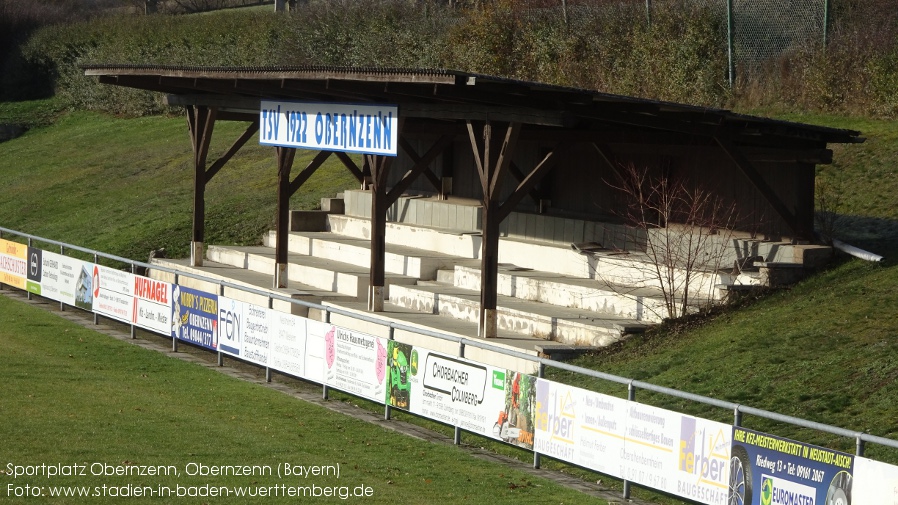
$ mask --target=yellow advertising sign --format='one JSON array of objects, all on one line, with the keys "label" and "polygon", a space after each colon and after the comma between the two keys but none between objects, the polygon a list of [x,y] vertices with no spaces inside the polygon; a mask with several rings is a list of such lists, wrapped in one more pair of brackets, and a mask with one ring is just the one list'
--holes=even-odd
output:
[{"label": "yellow advertising sign", "polygon": [[22,289],[26,289],[27,271],[27,255],[28,249],[26,245],[1,239],[0,240],[0,283],[5,284]]}]

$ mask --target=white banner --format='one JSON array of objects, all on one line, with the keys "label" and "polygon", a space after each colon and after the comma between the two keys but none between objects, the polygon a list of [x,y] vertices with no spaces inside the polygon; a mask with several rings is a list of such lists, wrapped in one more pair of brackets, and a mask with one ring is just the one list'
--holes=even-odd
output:
[{"label": "white banner", "polygon": [[416,414],[514,445],[529,449],[533,448],[533,419],[535,387],[535,377],[482,364],[461,358],[439,354],[427,349],[390,341],[388,361],[388,404]]},{"label": "white banner", "polygon": [[627,401],[622,399],[538,378],[536,391],[535,436],[534,451],[617,477],[622,477],[622,464],[621,455],[624,449]]},{"label": "white banner", "polygon": [[133,282],[134,308],[131,321],[137,326],[163,334],[170,334],[171,328],[172,307],[171,303],[172,287],[170,283],[164,282],[141,276],[133,275]]},{"label": "white banner", "polygon": [[379,402],[384,403],[386,387],[385,381],[387,357],[387,340],[357,331],[331,326],[324,335],[325,351],[325,383],[335,388]]},{"label": "white banner", "polygon": [[[898,467],[862,457],[854,457],[854,475],[850,490],[850,497],[851,503],[867,505],[898,505]],[[831,484],[828,499],[833,499],[839,487]]]},{"label": "white banner", "polygon": [[393,156],[397,156],[398,138],[398,107],[394,105],[378,104],[354,104],[272,101],[262,100],[260,114],[260,144],[318,150],[340,151]]},{"label": "white banner", "polygon": [[96,264],[93,267],[93,279],[92,283],[93,297],[93,312],[127,323],[132,323],[134,307],[133,289],[134,285],[134,274]]},{"label": "white banner", "polygon": [[[308,357],[307,346],[307,319],[289,314],[280,312],[272,311],[271,319],[272,325],[271,340],[271,348],[269,352],[269,367],[278,371],[302,378],[307,378],[307,361]],[[320,379],[320,373],[316,373],[313,380]],[[317,361],[319,368],[321,362]]]},{"label": "white banner", "polygon": [[[41,280],[41,295],[54,300],[70,305],[76,305],[76,301],[80,301],[79,306],[85,306],[91,310],[92,304],[89,297],[85,300],[86,296],[92,296],[92,290],[89,284],[92,278],[91,274],[87,272],[87,267],[92,265],[76,259],[43,250],[42,257]],[[83,284],[88,281],[87,287]]]}]

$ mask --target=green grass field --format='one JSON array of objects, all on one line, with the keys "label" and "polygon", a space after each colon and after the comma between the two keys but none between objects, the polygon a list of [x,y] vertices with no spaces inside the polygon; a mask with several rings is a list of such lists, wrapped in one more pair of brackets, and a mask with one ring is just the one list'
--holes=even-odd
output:
[{"label": "green grass field", "polygon": [[[882,265],[842,258],[826,271],[791,288],[738,304],[704,319],[666,325],[637,338],[578,360],[577,365],[886,437],[898,438],[898,390],[892,386],[898,375],[898,320],[893,315],[898,302],[898,210],[894,196],[898,191],[898,132],[893,122],[859,118],[781,115],[785,119],[859,130],[869,139],[863,145],[835,146],[835,164],[818,168],[818,180],[837,188],[841,224],[836,237],[886,257]],[[57,115],[52,102],[33,104],[0,104],[0,121],[18,117],[36,118],[35,128],[19,139],[0,144],[0,225],[141,260],[153,248],[165,246],[176,255],[185,255],[189,241],[192,177],[189,142],[184,118],[117,119],[84,112]],[[209,185],[207,200],[207,243],[254,244],[273,221],[275,162],[272,150],[249,144]],[[47,338],[40,323],[23,326],[9,337],[0,329],[4,345],[34,353],[42,371],[55,373],[49,365],[78,352],[55,353],[54,348],[72,349],[73,341]],[[214,406],[188,401],[146,403],[159,410],[167,429],[149,428],[170,437],[172,426],[214,425],[211,418],[190,418],[183,405],[220,415],[218,388],[238,387],[225,378],[223,386],[208,384],[199,394]],[[319,198],[356,184],[340,165],[327,165],[294,200],[293,207],[314,208]],[[745,426],[845,450],[853,450],[853,441],[746,417]],[[12,412],[26,411],[22,391],[44,387],[7,359],[0,361],[0,372],[22,382],[6,390],[19,395],[16,402],[0,402]],[[639,400],[730,423],[733,413],[641,393]],[[104,425],[89,413],[109,414],[89,396],[83,412],[70,407],[70,414],[53,414],[52,419],[92,427]],[[56,441],[45,448],[65,455],[50,419],[34,425],[33,437]],[[92,387],[90,374],[116,372],[98,365],[80,363],[79,379],[59,388]],[[557,372],[551,378],[620,395],[623,389]],[[222,152],[241,131],[240,125],[221,125],[212,153]],[[279,435],[320,439],[310,431],[288,434],[296,424],[272,420],[269,428]],[[142,380],[133,361],[130,378],[115,393],[127,399]],[[898,453],[869,444],[868,456],[898,464]],[[183,381],[155,377],[166,385],[151,397],[169,398]],[[0,304],[0,321],[17,318],[18,305]],[[117,451],[117,443],[131,444],[129,436],[106,439],[105,451]],[[383,470],[379,482],[410,480]],[[138,411],[122,410],[135,426]],[[123,459],[146,460],[145,452]],[[23,429],[7,422],[2,430]],[[127,373],[128,360],[116,360]],[[95,391],[112,386],[103,380]],[[109,452],[94,457],[119,458]],[[146,361],[167,363],[163,356]],[[144,438],[143,444],[165,446]],[[222,430],[243,441],[233,430]],[[177,455],[174,451],[156,461]],[[0,440],[9,440],[10,430]]]},{"label": "green grass field", "polygon": [[[336,487],[337,496],[322,503],[344,502],[340,494],[349,492],[351,501],[367,503],[485,503],[582,503],[585,495],[505,466],[480,460],[451,445],[426,443],[240,379],[124,342],[61,318],[45,310],[0,295],[0,345],[4,350],[0,368],[1,441],[0,503],[23,503],[16,493],[40,493],[30,503],[122,503],[122,498],[108,495],[147,485],[151,489],[171,488],[172,497],[128,498],[127,503],[297,503],[296,498],[270,496],[255,498],[177,498],[178,489],[229,486],[283,494],[298,486]],[[200,475],[217,467],[246,465],[272,468],[272,475],[236,476]],[[103,475],[130,468],[132,472],[145,466],[173,466],[179,476]],[[85,475],[47,477],[47,470],[38,469],[40,476],[12,476],[40,465],[69,467]],[[289,464],[292,472],[339,466],[339,475],[277,476],[277,468]],[[51,492],[65,488],[86,490],[92,495],[85,498],[50,498]],[[370,493],[362,498],[354,498],[356,492]],[[589,503],[606,503],[591,497]]]}]

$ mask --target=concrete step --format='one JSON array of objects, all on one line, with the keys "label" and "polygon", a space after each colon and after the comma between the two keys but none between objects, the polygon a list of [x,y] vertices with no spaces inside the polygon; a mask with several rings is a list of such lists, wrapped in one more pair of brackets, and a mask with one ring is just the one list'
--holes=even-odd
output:
[{"label": "concrete step", "polygon": [[[497,306],[497,324],[499,329],[573,345],[605,346],[620,340],[625,334],[644,332],[646,324],[631,319],[607,315],[600,315],[582,310],[556,306],[499,295]],[[401,307],[475,323],[479,320],[480,292],[476,291],[433,283],[429,285],[407,286],[394,286],[388,301]]]},{"label": "concrete step", "polygon": [[[518,267],[514,265],[500,264],[497,277],[499,295],[564,307],[584,310],[597,314],[621,317],[647,323],[658,323],[668,316],[663,293],[657,289],[613,285],[593,279],[578,278]],[[481,269],[458,265],[453,272],[452,284],[456,287],[478,291],[481,285]],[[707,298],[695,297],[692,304],[697,307],[707,304]]]},{"label": "concrete step", "polygon": [[[318,304],[327,301],[349,301],[350,297],[293,282],[291,288],[274,289],[272,275],[247,270],[243,268],[205,260],[203,267],[191,267],[188,259],[153,259],[152,264],[197,274],[215,281],[226,281],[233,284],[266,292]],[[177,284],[187,287],[221,295],[260,306],[268,306],[268,296],[223,286],[219,283],[202,280],[180,274],[177,279]],[[272,299],[272,308],[284,312],[307,317],[308,307],[280,300]],[[147,274],[152,278],[166,282],[175,283],[175,274],[151,268]]]},{"label": "concrete step", "polygon": [[[360,266],[328,259],[292,253],[288,255],[288,286],[295,282],[318,289],[325,290],[366,301],[370,275],[368,266]],[[262,246],[222,246],[210,245],[205,256],[212,261],[272,275],[275,269],[275,249]],[[385,297],[389,295],[389,287],[394,284],[414,284],[417,278],[396,274],[386,274],[385,279]]]},{"label": "concrete step", "polygon": [[[498,261],[548,273],[575,278],[589,279],[611,285],[630,286],[635,289],[662,289],[658,274],[647,254],[638,251],[596,250],[585,253],[573,250],[570,246],[504,237],[500,239]],[[481,250],[481,239],[480,234],[387,222],[386,244],[414,244],[416,249],[428,251],[440,251],[451,256],[467,259],[479,259]],[[705,271],[695,268],[688,272],[690,292],[718,299],[722,296],[716,285],[758,284],[760,277],[742,274],[730,274],[728,270],[720,271]],[[357,238],[370,237],[370,223],[367,219],[343,215],[329,215],[328,220],[329,230],[337,234]],[[685,285],[687,269],[677,268],[674,272],[674,284],[680,291]]]},{"label": "concrete step", "polygon": [[[386,226],[386,244],[403,246],[411,244],[420,251],[436,252],[450,256],[465,259],[479,259],[481,248],[481,238],[479,232],[466,230],[452,230],[392,222],[387,221]],[[371,223],[369,219],[344,215],[330,214],[327,219],[328,223],[328,231],[342,236],[370,240],[371,234]]]},{"label": "concrete step", "polygon": [[[356,265],[370,265],[371,256],[370,239],[352,237],[329,232],[293,232],[288,235],[288,251],[299,254],[319,257]],[[385,269],[387,273],[403,275],[431,281],[436,278],[436,274],[439,269],[451,268],[462,259],[444,253],[420,249],[406,245],[388,244],[386,248],[385,261]],[[274,249],[276,242],[276,231],[271,231],[263,237],[263,244]]]}]

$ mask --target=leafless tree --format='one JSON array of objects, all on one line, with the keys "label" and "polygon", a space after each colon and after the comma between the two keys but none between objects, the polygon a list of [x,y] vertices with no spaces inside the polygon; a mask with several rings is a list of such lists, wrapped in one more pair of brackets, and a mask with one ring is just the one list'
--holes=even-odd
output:
[{"label": "leafless tree", "polygon": [[646,275],[662,291],[667,318],[683,317],[696,307],[712,303],[718,272],[725,266],[736,220],[735,205],[727,203],[716,193],[697,183],[671,177],[665,173],[637,167],[633,164],[620,167],[618,183],[610,183],[623,193],[626,203],[622,216],[633,230],[645,237],[647,261],[643,267]]}]

